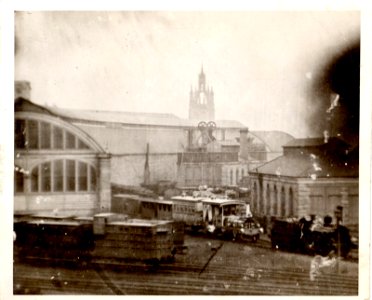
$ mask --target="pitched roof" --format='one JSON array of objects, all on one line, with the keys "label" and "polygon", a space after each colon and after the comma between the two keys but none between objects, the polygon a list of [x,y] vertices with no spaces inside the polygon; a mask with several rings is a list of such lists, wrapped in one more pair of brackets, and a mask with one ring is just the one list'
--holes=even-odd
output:
[{"label": "pitched roof", "polygon": [[255,169],[256,172],[263,174],[292,177],[309,177],[314,179],[317,178],[342,177],[358,177],[359,174],[357,165],[353,163],[351,165],[346,162],[344,163],[340,162],[335,164],[331,163],[327,160],[320,159],[315,161],[308,157],[303,156],[301,157],[290,157],[282,156]]},{"label": "pitched roof", "polygon": [[[352,177],[354,178],[359,176],[359,162],[357,158],[357,150],[356,150],[342,156],[335,152],[325,154],[321,151],[319,156],[307,151],[298,154],[288,153],[254,169],[258,173],[272,175],[294,177],[326,178],[331,177]],[[299,139],[292,141],[289,144],[295,147],[321,147],[325,144],[323,139]],[[336,138],[333,142],[338,142]],[[340,139],[339,141],[343,143]]]}]

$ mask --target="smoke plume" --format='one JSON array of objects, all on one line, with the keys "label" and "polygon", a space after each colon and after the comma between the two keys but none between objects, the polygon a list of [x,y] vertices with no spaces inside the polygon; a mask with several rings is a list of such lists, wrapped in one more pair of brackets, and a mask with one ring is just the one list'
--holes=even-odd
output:
[{"label": "smoke plume", "polygon": [[315,135],[322,136],[325,132],[330,136],[336,136],[353,145],[357,145],[359,140],[359,131],[360,87],[360,40],[344,50],[340,55],[334,57],[327,62],[319,73],[314,82],[311,93],[314,96],[310,105],[311,109],[308,120],[308,124]]}]

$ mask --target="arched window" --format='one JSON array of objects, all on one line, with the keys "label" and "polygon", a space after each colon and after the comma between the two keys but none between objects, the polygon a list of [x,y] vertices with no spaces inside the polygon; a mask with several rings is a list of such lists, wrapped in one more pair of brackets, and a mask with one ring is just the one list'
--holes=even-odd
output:
[{"label": "arched window", "polygon": [[91,192],[96,191],[96,186],[97,178],[96,171],[94,167],[84,162],[72,160],[55,160],[53,161],[45,162],[33,168],[31,172],[31,192]]},{"label": "arched window", "polygon": [[285,208],[286,202],[285,191],[284,187],[282,187],[280,195],[280,216],[285,216],[286,213]]},{"label": "arched window", "polygon": [[278,214],[278,194],[276,185],[274,185],[273,203],[273,212],[274,216],[277,216]]},{"label": "arched window", "polygon": [[289,197],[288,202],[289,208],[288,210],[289,216],[294,216],[294,199],[293,192],[292,188],[289,188]]},{"label": "arched window", "polygon": [[235,171],[236,175],[236,180],[235,185],[238,185],[239,181],[239,169],[236,169],[236,173]]},{"label": "arched window", "polygon": [[43,121],[30,119],[26,120],[22,119],[15,119],[15,139],[14,141],[15,149],[28,149],[32,150],[43,149],[89,149],[89,146],[71,132],[56,125]]},{"label": "arched window", "polygon": [[271,204],[270,197],[270,188],[269,184],[267,184],[266,191],[266,197],[265,201],[266,213],[268,216],[270,213],[270,208]]},{"label": "arched window", "polygon": [[15,166],[14,171],[14,192],[16,193],[20,193],[24,192],[24,170],[18,166]]},{"label": "arched window", "polygon": [[230,170],[230,185],[233,185],[233,170]]}]

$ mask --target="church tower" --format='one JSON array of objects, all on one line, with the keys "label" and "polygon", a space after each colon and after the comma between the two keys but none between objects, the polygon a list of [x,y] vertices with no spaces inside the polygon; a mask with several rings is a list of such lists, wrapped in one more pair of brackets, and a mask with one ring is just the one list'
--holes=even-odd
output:
[{"label": "church tower", "polygon": [[208,122],[209,121],[214,121],[214,93],[212,88],[206,86],[206,78],[202,66],[199,76],[198,86],[194,91],[192,87],[190,91],[189,114],[189,119],[191,120],[204,121]]}]

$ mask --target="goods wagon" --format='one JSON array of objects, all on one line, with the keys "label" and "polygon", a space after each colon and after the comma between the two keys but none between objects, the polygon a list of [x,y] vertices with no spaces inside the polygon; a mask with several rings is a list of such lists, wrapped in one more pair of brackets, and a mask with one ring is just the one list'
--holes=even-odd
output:
[{"label": "goods wagon", "polygon": [[120,262],[139,261],[152,264],[157,264],[162,261],[173,259],[177,249],[183,245],[183,228],[171,220],[156,220],[130,219],[123,215],[108,213],[94,215],[90,218],[59,218],[55,220],[51,218],[30,217],[19,221],[15,220],[14,227],[15,237],[14,252],[18,259],[31,258],[78,262]]}]

